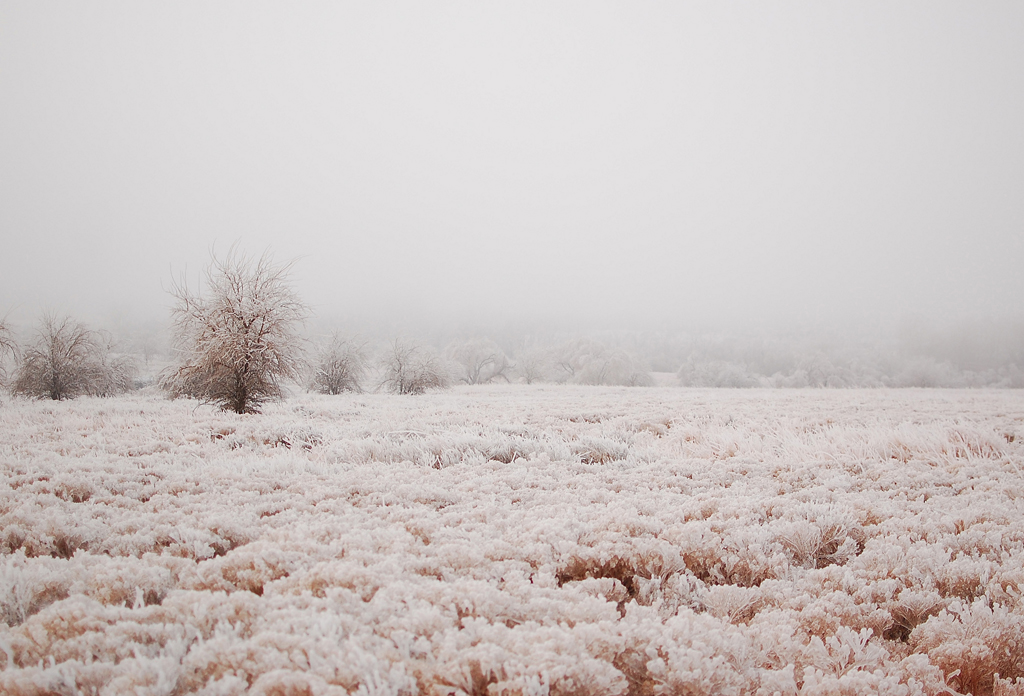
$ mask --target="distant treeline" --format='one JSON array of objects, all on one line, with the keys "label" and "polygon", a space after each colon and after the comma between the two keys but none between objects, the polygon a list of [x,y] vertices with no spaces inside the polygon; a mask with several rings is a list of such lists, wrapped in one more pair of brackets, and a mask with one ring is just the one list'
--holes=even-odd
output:
[{"label": "distant treeline", "polygon": [[[969,387],[1024,388],[1024,332],[964,331],[947,333],[910,331],[889,338],[837,336],[829,337],[639,332],[597,332],[585,335],[552,332],[475,334],[468,332],[426,335],[407,333],[400,339],[363,328],[359,333],[343,331],[307,336],[304,349],[306,372],[298,381],[311,390],[327,393],[388,387],[387,364],[393,363],[397,352],[408,351],[431,364],[431,384],[538,383],[639,386],[660,385],[713,388],[782,388]],[[154,383],[158,371],[173,359],[163,327],[151,325],[143,327],[121,326],[103,333],[103,352],[123,368],[129,356],[138,367],[135,386]],[[25,350],[15,350],[22,334],[30,344],[32,331],[0,331],[0,366],[6,369],[9,388]],[[401,393],[407,386],[390,386]]]}]

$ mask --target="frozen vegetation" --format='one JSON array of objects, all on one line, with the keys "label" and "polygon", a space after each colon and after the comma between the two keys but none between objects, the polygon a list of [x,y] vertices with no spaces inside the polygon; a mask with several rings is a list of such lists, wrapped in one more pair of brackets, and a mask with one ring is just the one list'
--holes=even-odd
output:
[{"label": "frozen vegetation", "polygon": [[633,694],[1024,694],[1024,612],[1024,394],[1018,391],[866,390],[698,390],[489,384],[412,397],[378,394],[309,395],[265,404],[263,413],[242,415],[144,392],[104,399],[0,401],[0,694]]}]

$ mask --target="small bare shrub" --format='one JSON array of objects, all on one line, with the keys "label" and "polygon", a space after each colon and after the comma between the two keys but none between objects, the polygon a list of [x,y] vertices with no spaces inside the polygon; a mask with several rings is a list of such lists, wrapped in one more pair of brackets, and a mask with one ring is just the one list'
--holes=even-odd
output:
[{"label": "small bare shrub", "polygon": [[450,376],[440,359],[421,346],[405,344],[397,339],[385,355],[381,364],[384,374],[381,386],[394,393],[401,394],[421,394],[429,389],[450,387]]},{"label": "small bare shrub", "polygon": [[35,342],[26,349],[20,363],[12,389],[13,394],[34,398],[65,399],[83,395],[106,396],[129,391],[135,371],[134,361],[129,357],[112,355],[109,342],[100,334],[69,318],[58,319],[51,315],[45,315],[42,320]]},{"label": "small bare shrub", "polygon": [[320,348],[314,361],[312,375],[309,380],[308,389],[317,393],[335,395],[347,392],[362,392],[361,384],[366,372],[366,357],[363,346],[339,338],[335,335],[328,344]]},{"label": "small bare shrub", "polygon": [[258,412],[262,403],[282,396],[281,379],[300,379],[304,364],[301,355],[303,345],[297,329],[309,312],[287,282],[290,264],[276,267],[266,255],[255,261],[231,250],[224,259],[213,258],[206,271],[207,297],[190,290],[183,281],[174,285],[171,291],[177,302],[172,312],[175,350],[178,364],[162,375],[160,384],[174,396],[186,396],[217,404],[236,413]]}]

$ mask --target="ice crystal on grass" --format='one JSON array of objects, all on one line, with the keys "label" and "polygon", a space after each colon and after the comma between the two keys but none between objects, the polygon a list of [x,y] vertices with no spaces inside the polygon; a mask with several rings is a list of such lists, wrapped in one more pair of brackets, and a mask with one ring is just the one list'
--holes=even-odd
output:
[{"label": "ice crystal on grass", "polygon": [[501,694],[648,696],[659,694],[1014,694],[1024,676],[1024,528],[1020,440],[1003,437],[1024,423],[1024,403],[1012,392],[719,392],[474,384],[406,399],[384,394],[307,395],[249,417],[142,394],[62,403],[14,400],[0,414],[0,693],[38,693]]}]

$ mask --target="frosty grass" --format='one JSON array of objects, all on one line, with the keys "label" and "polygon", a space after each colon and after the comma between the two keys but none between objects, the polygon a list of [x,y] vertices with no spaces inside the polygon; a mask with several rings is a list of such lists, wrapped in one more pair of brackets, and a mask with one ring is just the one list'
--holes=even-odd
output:
[{"label": "frosty grass", "polygon": [[1017,391],[760,391],[509,386],[465,388],[419,397],[368,395],[295,397],[250,417],[152,395],[56,402],[0,401],[0,694],[635,694],[851,694],[1024,693],[1024,610],[1024,393]]}]

